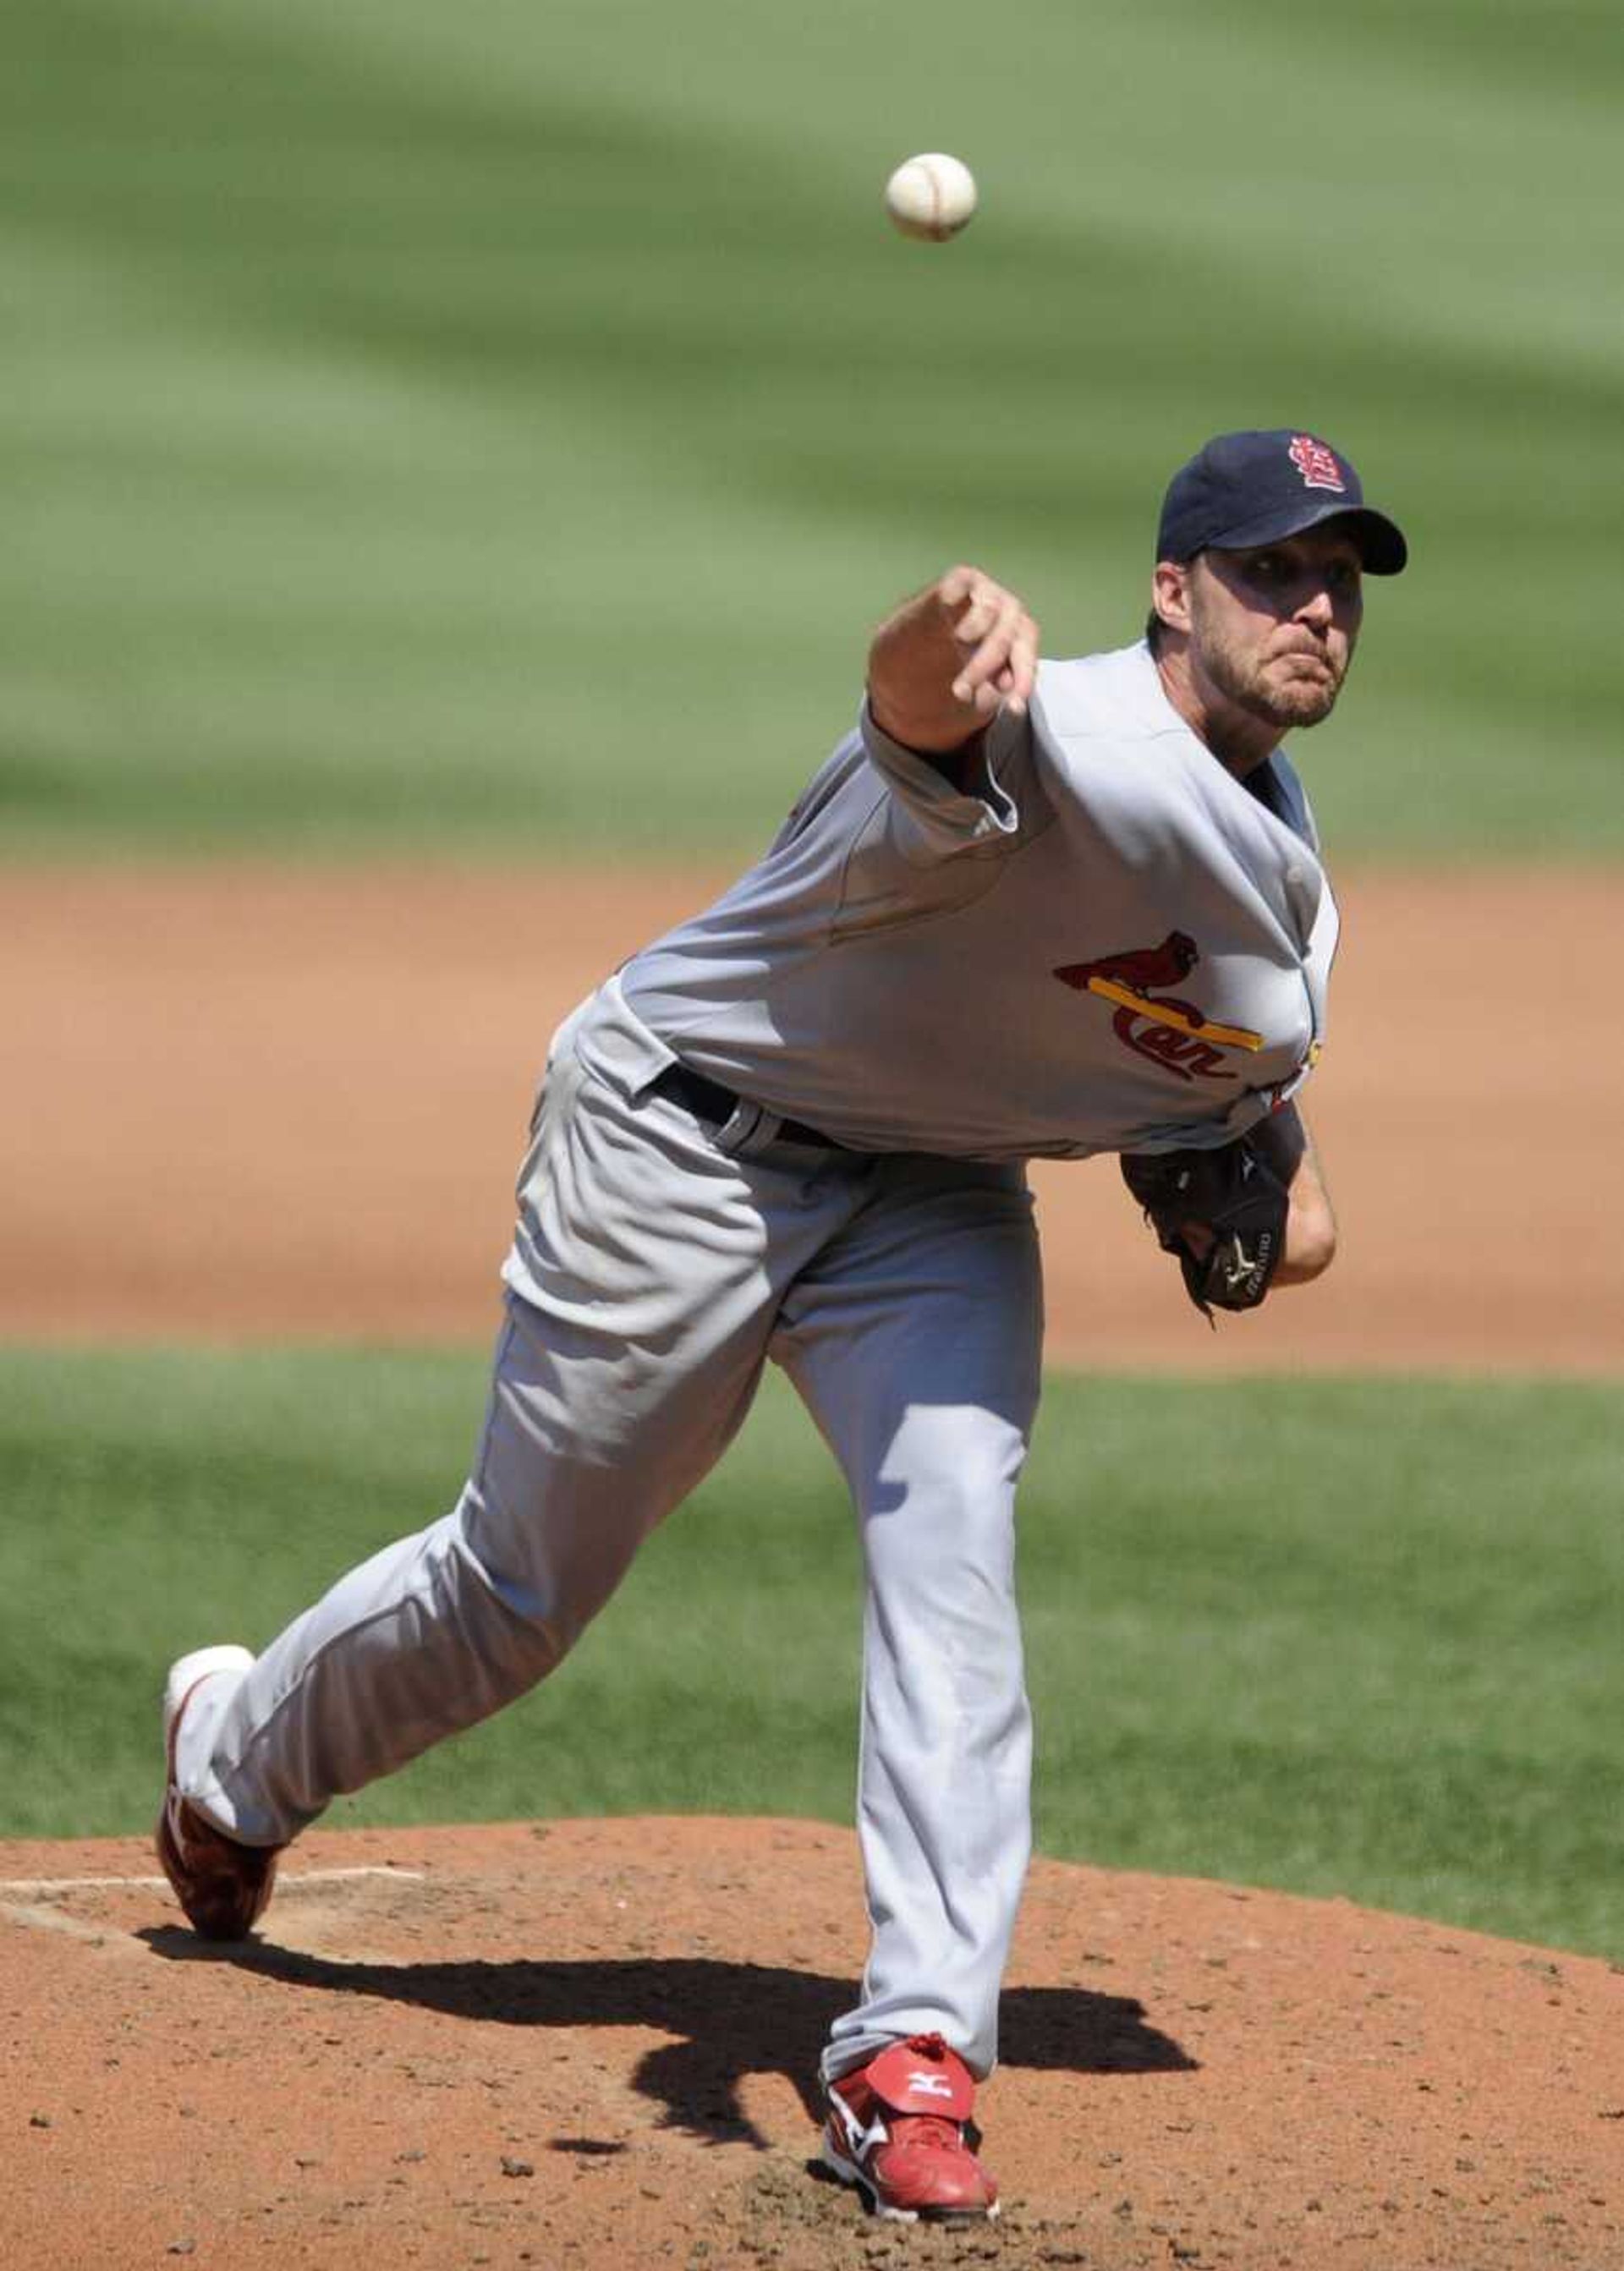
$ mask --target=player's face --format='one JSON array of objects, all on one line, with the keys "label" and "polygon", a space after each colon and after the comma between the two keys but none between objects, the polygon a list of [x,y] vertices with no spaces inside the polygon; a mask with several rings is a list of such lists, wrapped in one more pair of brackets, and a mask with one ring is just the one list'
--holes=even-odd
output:
[{"label": "player's face", "polygon": [[1323,526],[1263,547],[1235,551],[1208,550],[1190,563],[1188,588],[1193,670],[1218,695],[1278,733],[1314,725],[1329,716],[1337,700],[1357,642],[1362,612],[1361,558],[1356,545],[1346,534]]}]

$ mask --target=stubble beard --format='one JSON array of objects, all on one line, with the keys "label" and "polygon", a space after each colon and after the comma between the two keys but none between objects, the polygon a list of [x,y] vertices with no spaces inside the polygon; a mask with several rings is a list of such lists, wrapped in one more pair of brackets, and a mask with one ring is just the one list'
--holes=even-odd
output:
[{"label": "stubble beard", "polygon": [[1263,659],[1241,657],[1197,619],[1196,648],[1200,666],[1211,684],[1232,704],[1278,733],[1307,728],[1325,720],[1334,709],[1346,671],[1339,674],[1328,655],[1324,657],[1325,671],[1309,675],[1269,674],[1270,665],[1285,659],[1279,656]]}]

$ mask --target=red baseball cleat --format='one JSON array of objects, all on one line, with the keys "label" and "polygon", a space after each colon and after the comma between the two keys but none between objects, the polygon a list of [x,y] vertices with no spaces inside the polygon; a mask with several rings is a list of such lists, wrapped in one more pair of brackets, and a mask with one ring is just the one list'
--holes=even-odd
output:
[{"label": "red baseball cleat", "polygon": [[841,2076],[826,2089],[829,2112],[822,2142],[822,2160],[838,2177],[864,2192],[873,2214],[894,2220],[971,2220],[998,2215],[997,2183],[978,2161],[965,2140],[965,2126],[972,2110],[975,2083],[966,2066],[937,2034],[894,2042],[864,2066]]},{"label": "red baseball cleat", "polygon": [[189,1921],[202,1937],[218,1941],[245,1939],[271,1897],[279,1847],[250,1847],[223,1835],[181,1795],[175,1782],[175,1741],[181,1718],[190,1698],[205,1680],[223,1673],[244,1673],[255,1661],[249,1649],[225,1644],[192,1652],[172,1665],[166,1686],[163,1716],[167,1762],[167,1788],[154,1837],[158,1858]]}]

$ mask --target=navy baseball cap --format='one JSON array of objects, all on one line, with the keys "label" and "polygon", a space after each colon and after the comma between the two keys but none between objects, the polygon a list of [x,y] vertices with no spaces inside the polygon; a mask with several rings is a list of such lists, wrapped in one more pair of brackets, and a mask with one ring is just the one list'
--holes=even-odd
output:
[{"label": "navy baseball cap", "polygon": [[1397,575],[1406,564],[1408,551],[1404,534],[1391,519],[1365,503],[1360,478],[1348,460],[1312,434],[1288,428],[1233,432],[1213,438],[1172,478],[1164,501],[1158,535],[1158,559],[1185,562],[1205,548],[1238,549],[1267,544],[1335,518],[1347,520],[1367,573]]}]

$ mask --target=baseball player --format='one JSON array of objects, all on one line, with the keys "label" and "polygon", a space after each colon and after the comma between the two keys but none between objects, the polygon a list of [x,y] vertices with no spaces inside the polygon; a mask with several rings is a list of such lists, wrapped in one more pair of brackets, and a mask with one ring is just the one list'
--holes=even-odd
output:
[{"label": "baseball player", "polygon": [[995,2065],[998,1992],[1029,1853],[1030,1728],[1014,1583],[1014,1498],[1039,1396],[1041,1284],[1025,1161],[1115,1152],[1203,1308],[1243,1308],[1328,1265],[1335,1235],[1322,1180],[1292,1100],[1320,1050],[1337,919],[1305,797],[1279,742],[1330,713],[1360,632],[1362,576],[1401,570],[1405,540],[1324,441],[1288,429],[1219,436],[1173,476],[1160,518],[1148,637],[1123,651],[1039,665],[1037,627],[1018,598],[976,568],[957,567],[897,611],[874,636],[860,720],[809,783],[765,856],[712,906],[636,954],[567,1019],[553,1040],[523,1165],[489,1407],[470,1478],[451,1512],[364,1562],[262,1649],[205,1648],[172,1667],[164,1701],[168,1780],[157,1846],[181,1905],[204,1935],[245,1935],[269,1898],[277,1852],[326,1806],[526,1691],[555,1668],[620,1581],[642,1539],[707,1473],[739,1426],[770,1358],[793,1380],[846,1476],[860,1529],[866,1584],[859,1822],[872,1932],[860,1991],[824,2046],[825,2161],[884,2215],[990,2216],[998,2189],[966,2138],[976,2085]]}]

